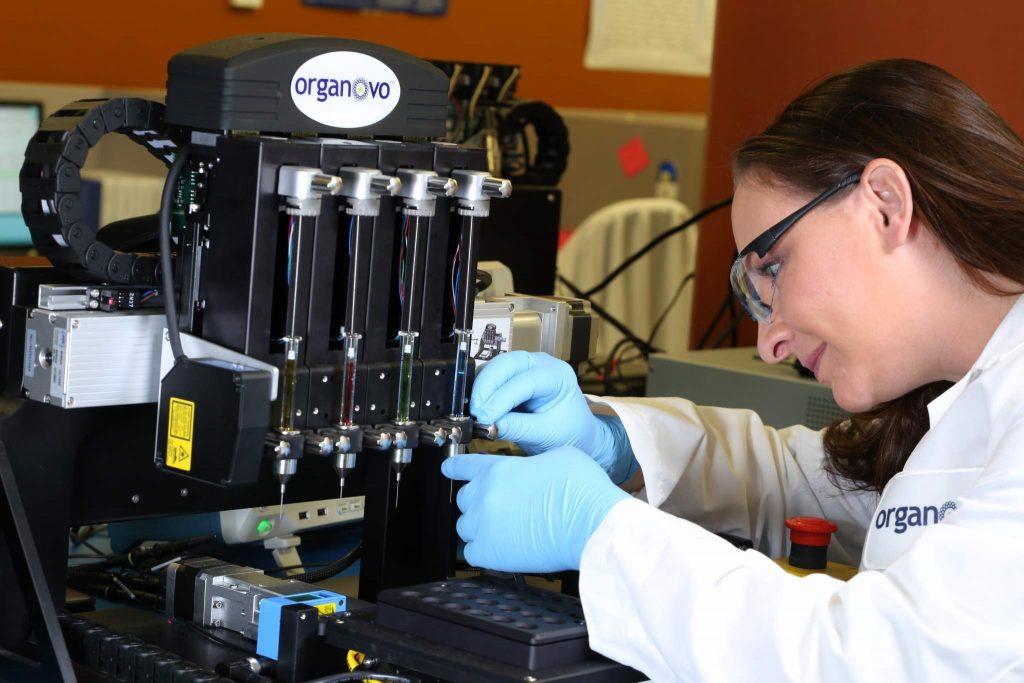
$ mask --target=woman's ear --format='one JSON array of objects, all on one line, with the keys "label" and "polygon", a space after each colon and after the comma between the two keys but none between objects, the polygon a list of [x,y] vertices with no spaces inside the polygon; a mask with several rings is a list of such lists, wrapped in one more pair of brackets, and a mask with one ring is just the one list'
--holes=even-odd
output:
[{"label": "woman's ear", "polygon": [[891,159],[873,159],[866,167],[862,175],[861,187],[871,212],[875,217],[875,223],[883,238],[883,242],[890,250],[899,247],[912,237],[913,215],[913,202],[909,182],[903,169]]}]

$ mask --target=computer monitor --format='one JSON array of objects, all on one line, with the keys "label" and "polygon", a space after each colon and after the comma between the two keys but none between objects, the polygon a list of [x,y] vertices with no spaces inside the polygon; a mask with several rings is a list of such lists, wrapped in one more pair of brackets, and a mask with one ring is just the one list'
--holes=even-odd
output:
[{"label": "computer monitor", "polygon": [[39,128],[42,117],[42,106],[39,102],[17,101],[0,101],[0,248],[28,247],[32,245],[30,234],[21,214],[21,195],[19,187],[19,175],[24,159],[25,151],[29,141]]}]

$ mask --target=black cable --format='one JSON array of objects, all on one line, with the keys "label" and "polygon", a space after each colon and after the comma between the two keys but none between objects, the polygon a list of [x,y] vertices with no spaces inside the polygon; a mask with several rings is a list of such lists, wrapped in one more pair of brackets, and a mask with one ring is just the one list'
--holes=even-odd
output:
[{"label": "black cable", "polygon": [[731,196],[707,207],[680,224],[666,230],[654,238],[638,251],[626,259],[597,284],[582,294],[581,298],[588,299],[606,287],[616,278],[637,260],[646,254],[663,241],[689,227],[722,208],[731,204],[732,200]]},{"label": "black cable", "polygon": [[160,228],[159,233],[162,284],[169,342],[176,362],[186,357],[181,344],[174,293],[173,270],[171,258],[171,242],[170,238],[171,224],[170,216],[172,203],[178,180],[185,165],[189,151],[189,146],[185,145],[178,150],[169,171],[162,191],[159,215]]},{"label": "black cable", "polygon": [[[612,373],[615,368],[615,362],[618,355],[628,349],[629,344],[637,345],[635,339],[623,338],[617,342],[610,352],[605,364],[604,373],[604,391],[605,395],[613,395],[612,390],[611,379]],[[643,356],[643,350],[638,348]]]},{"label": "black cable", "polygon": [[320,569],[295,575],[287,576],[288,579],[309,583],[317,583],[331,577],[340,572],[350,567],[360,558],[362,550],[362,543],[359,543],[347,553],[337,560]]},{"label": "black cable", "polygon": [[88,572],[120,567],[128,565],[137,566],[145,561],[173,555],[178,552],[216,539],[216,535],[208,535],[161,543],[148,548],[134,548],[126,554],[112,556],[102,562],[69,566],[68,571]]},{"label": "black cable", "polygon": [[742,320],[743,316],[739,314],[737,307],[737,302],[734,296],[730,301],[730,313],[732,317],[732,321],[730,324],[730,328],[732,332],[732,347],[738,347],[738,327]]},{"label": "black cable", "polygon": [[87,540],[88,534],[84,536],[79,536],[69,530],[69,535],[72,543],[75,545],[82,545],[96,553],[96,556],[102,558],[110,557],[113,554],[104,552]]},{"label": "black cable", "polygon": [[697,349],[703,349],[725,311],[730,307],[731,300],[734,295],[730,290],[717,311],[708,327],[697,343]]},{"label": "black cable", "polygon": [[[636,343],[641,350],[648,354],[654,352],[660,351],[660,349],[651,346],[629,329],[625,324],[618,320],[605,309],[595,302],[591,300],[589,303],[593,312],[605,320],[619,331],[627,338]],[[565,285],[576,297],[584,299],[587,298],[581,290],[569,280],[560,274],[555,273],[558,281]]]},{"label": "black cable", "polygon": [[373,680],[397,683],[413,683],[413,679],[401,675],[377,673],[370,671],[354,671],[340,674],[335,674],[305,681],[301,683],[343,683],[349,681]]},{"label": "black cable", "polygon": [[729,325],[715,340],[711,345],[711,348],[718,348],[726,338],[731,335],[733,336],[733,346],[737,346],[736,331],[739,325],[743,321],[743,316],[738,315],[733,317]]},{"label": "black cable", "polygon": [[297,569],[303,569],[317,567],[324,567],[331,563],[323,562],[317,563],[306,563],[279,567],[275,567],[263,569],[264,573],[275,573]]},{"label": "black cable", "polygon": [[653,326],[650,335],[647,340],[647,345],[652,345],[658,331],[671,310],[681,295],[687,283],[691,281],[695,277],[695,273],[691,272],[685,276],[677,288],[670,301]]}]

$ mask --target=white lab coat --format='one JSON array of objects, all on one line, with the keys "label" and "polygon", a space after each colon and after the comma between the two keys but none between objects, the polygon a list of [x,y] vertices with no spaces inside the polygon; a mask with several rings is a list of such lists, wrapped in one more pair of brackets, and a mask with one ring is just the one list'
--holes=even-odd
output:
[{"label": "white lab coat", "polygon": [[[931,428],[883,494],[845,493],[832,486],[823,473],[821,434],[802,428],[771,430],[749,411],[697,407],[684,399],[599,399],[620,414],[645,477],[647,502],[630,499],[614,507],[585,547],[581,564],[580,591],[593,649],[648,674],[655,683],[674,681],[850,681],[935,683],[943,681],[997,682],[1024,681],[1024,301],[1021,297],[1003,321],[968,375],[929,405]],[[861,565],[861,573],[845,583],[822,574],[801,578],[787,574],[768,558],[788,553],[783,519],[800,515],[823,516],[838,523],[829,559]],[[765,554],[739,551],[704,528],[750,537]]]}]

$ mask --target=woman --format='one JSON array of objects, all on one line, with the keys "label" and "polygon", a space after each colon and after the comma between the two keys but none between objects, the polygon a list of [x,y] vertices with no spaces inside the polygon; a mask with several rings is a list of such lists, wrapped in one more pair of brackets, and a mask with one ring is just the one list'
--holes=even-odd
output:
[{"label": "woman", "polygon": [[[471,481],[459,493],[460,527],[470,563],[502,570],[533,571],[580,568],[580,592],[594,649],[661,680],[784,681],[1024,681],[1024,298],[1024,145],[1014,132],[966,85],[934,66],[906,59],[865,64],[831,77],[797,98],[765,132],[744,142],[736,155],[733,230],[740,256],[732,268],[733,289],[759,325],[758,350],[768,363],[796,355],[854,416],[820,433],[799,427],[774,431],[750,412],[698,407],[683,399],[596,399],[588,406],[567,366],[539,354],[511,353],[490,362],[475,383],[471,411],[537,457],[458,456],[443,465],[446,475]],[[838,523],[829,558],[861,565],[857,576],[845,583],[827,576],[792,577],[767,558],[785,555],[785,517],[819,515]],[[736,549],[709,531],[752,537],[763,554]],[[644,503],[613,484],[643,489]]]}]

